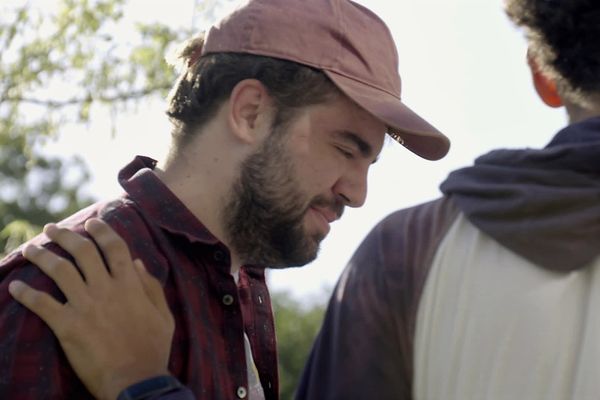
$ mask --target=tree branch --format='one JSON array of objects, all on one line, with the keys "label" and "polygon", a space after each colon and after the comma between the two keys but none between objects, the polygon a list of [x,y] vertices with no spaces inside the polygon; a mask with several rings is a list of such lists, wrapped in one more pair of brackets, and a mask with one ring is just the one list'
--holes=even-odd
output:
[{"label": "tree branch", "polygon": [[55,108],[60,108],[68,106],[99,101],[108,103],[112,102],[125,101],[137,99],[150,95],[158,91],[167,90],[171,88],[171,85],[163,84],[161,85],[153,86],[136,91],[120,93],[110,96],[93,96],[82,98],[75,98],[63,100],[41,99],[32,98],[21,96],[7,96],[1,99],[0,98],[0,103],[5,102],[20,102]]}]

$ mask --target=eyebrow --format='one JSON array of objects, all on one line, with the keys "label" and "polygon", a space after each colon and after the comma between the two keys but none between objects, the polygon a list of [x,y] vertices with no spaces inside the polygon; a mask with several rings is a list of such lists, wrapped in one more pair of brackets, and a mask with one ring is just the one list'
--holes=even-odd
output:
[{"label": "eyebrow", "polygon": [[[339,137],[344,140],[352,143],[357,147],[363,158],[371,158],[374,152],[372,146],[363,139],[357,134],[353,132],[345,130],[338,132]],[[376,157],[373,161],[372,164],[376,163],[380,157]]]}]

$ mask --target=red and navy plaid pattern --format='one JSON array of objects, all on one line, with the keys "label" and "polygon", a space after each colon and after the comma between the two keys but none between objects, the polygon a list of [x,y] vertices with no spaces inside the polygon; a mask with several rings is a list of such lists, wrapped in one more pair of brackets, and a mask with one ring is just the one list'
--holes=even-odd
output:
[{"label": "red and navy plaid pattern", "polygon": [[[267,399],[276,399],[278,395],[277,361],[275,337],[270,299],[264,276],[264,268],[257,266],[242,267],[238,286],[229,272],[229,251],[191,213],[153,173],[155,161],[144,157],[138,157],[120,172],[119,181],[127,193],[115,201],[95,204],[66,219],[63,224],[81,233],[84,220],[98,216],[108,222],[127,242],[134,257],[142,259],[149,271],[161,281],[176,322],[169,369],[180,381],[192,390],[197,399],[235,399],[239,387],[247,387],[247,380],[243,333],[247,333],[253,349],[253,355]],[[53,282],[15,251],[0,262],[0,398],[17,400],[34,399],[81,399],[92,398],[75,375],[52,332],[39,318],[14,301],[6,289],[11,280],[20,279],[59,298],[65,299]],[[43,234],[34,240],[64,255],[61,249],[47,242]]]}]

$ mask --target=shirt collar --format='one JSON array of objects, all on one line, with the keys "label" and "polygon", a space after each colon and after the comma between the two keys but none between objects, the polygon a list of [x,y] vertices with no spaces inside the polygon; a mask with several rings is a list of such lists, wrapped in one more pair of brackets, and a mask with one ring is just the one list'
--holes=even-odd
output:
[{"label": "shirt collar", "polygon": [[154,159],[143,156],[137,156],[120,171],[118,177],[119,182],[133,201],[160,227],[172,233],[184,236],[191,242],[197,242],[214,245],[220,242],[167,187],[156,175],[153,171],[157,163]]}]

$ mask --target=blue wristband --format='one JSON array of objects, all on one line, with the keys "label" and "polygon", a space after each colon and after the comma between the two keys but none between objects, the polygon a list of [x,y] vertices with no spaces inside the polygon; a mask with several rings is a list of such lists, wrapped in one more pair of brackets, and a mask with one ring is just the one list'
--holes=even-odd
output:
[{"label": "blue wristband", "polygon": [[170,375],[160,375],[162,376],[157,376],[143,380],[128,387],[121,392],[117,398],[117,400],[143,400],[162,395],[183,387],[181,383],[174,377]]}]

